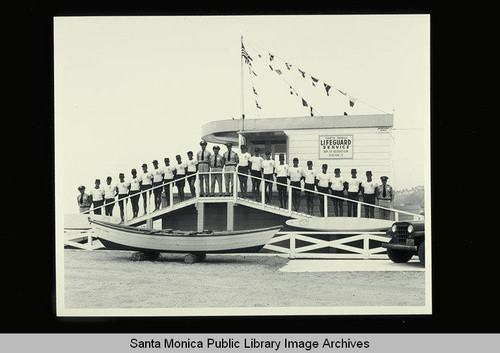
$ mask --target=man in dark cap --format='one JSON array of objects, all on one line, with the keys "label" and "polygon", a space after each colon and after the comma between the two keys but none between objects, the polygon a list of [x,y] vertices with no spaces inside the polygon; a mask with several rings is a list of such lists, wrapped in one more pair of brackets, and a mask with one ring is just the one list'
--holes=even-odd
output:
[{"label": "man in dark cap", "polygon": [[307,163],[307,169],[303,170],[302,174],[304,178],[304,188],[306,197],[307,205],[307,215],[313,215],[314,209],[314,193],[313,193],[316,183],[316,173],[313,169],[313,162],[309,160]]},{"label": "man in dark cap", "polygon": [[232,143],[226,143],[227,150],[223,155],[225,174],[224,174],[226,193],[227,195],[231,195],[233,193],[234,185],[234,173],[236,169],[236,165],[238,164],[239,160],[238,154],[232,150]]},{"label": "man in dark cap", "polygon": [[131,173],[132,177],[129,182],[129,192],[133,214],[133,218],[138,217],[139,207],[139,202],[141,185],[141,181],[140,177],[137,176],[137,171],[134,167],[131,171]]},{"label": "man in dark cap", "polygon": [[143,204],[144,216],[147,212],[147,201],[151,194],[153,175],[152,173],[148,171],[148,166],[144,163],[142,166],[143,173],[140,175],[140,179],[141,191],[143,199]]},{"label": "man in dark cap", "polygon": [[[382,185],[379,186],[377,192],[378,205],[385,208],[393,208],[392,204],[394,197],[394,191],[392,187],[387,183],[388,177],[386,176],[382,176],[380,177]],[[379,209],[381,218],[389,220],[391,211],[383,209]]]},{"label": "man in dark cap", "polygon": [[255,201],[260,202],[260,192],[259,192],[262,176],[262,163],[264,160],[260,154],[260,150],[257,146],[254,150],[254,156],[250,157],[249,161],[250,169],[252,179],[252,192]]},{"label": "man in dark cap", "polygon": [[177,180],[175,183],[177,187],[178,191],[178,196],[180,201],[183,202],[185,197],[184,191],[186,179],[185,178],[187,171],[187,164],[183,162],[182,163],[182,159],[180,155],[176,155],[176,159],[177,163],[175,166],[175,180]]},{"label": "man in dark cap", "polygon": [[294,211],[298,212],[300,208],[301,181],[304,179],[305,181],[305,176],[303,174],[303,169],[298,166],[300,160],[295,156],[292,161],[292,166],[288,169],[290,184],[293,187],[291,191],[292,195],[292,202]]},{"label": "man in dark cap", "polygon": [[243,198],[247,197],[246,196],[248,176],[249,170],[249,160],[251,157],[250,153],[247,150],[247,145],[240,145],[240,153],[238,157],[239,162],[238,163],[238,168],[240,188]]},{"label": "man in dark cap", "polygon": [[153,212],[158,210],[161,206],[161,199],[163,179],[163,170],[159,167],[157,159],[152,161],[154,168],[152,172],[153,176],[153,189],[154,201],[155,207]]},{"label": "man in dark cap", "polygon": [[207,196],[210,192],[209,186],[210,184],[208,171],[209,173],[210,168],[209,164],[210,160],[211,152],[206,150],[207,142],[203,141],[200,142],[201,150],[197,154],[197,161],[199,177],[200,196]]},{"label": "man in dark cap", "polygon": [[[375,203],[376,195],[378,186],[378,182],[372,179],[372,171],[366,171],[366,180],[363,180],[360,185],[361,189],[361,192],[363,196],[363,202],[365,203],[374,205]],[[374,218],[374,206],[364,205],[365,213],[365,218]]]},{"label": "man in dark cap", "polygon": [[211,175],[211,189],[210,196],[215,196],[215,183],[217,182],[219,190],[219,196],[222,196],[223,191],[222,190],[222,169],[224,166],[224,162],[223,157],[219,154],[220,148],[217,144],[213,148],[213,153],[210,157],[210,163],[209,163]]},{"label": "man in dark cap", "polygon": [[80,213],[88,213],[89,210],[91,205],[91,199],[90,195],[86,194],[85,191],[85,186],[82,185],[78,187],[78,191],[81,193],[77,196],[77,201],[79,208]]},{"label": "man in dark cap", "polygon": [[186,172],[188,185],[189,185],[191,196],[194,197],[196,196],[195,181],[196,176],[195,175],[197,171],[197,161],[193,159],[193,154],[192,150],[187,152],[188,159],[186,163],[187,167]]},{"label": "man in dark cap", "polygon": [[117,185],[118,191],[118,202],[120,210],[120,216],[122,221],[124,221],[124,203],[123,199],[127,197],[129,192],[130,184],[129,182],[125,181],[124,177],[124,173],[119,173],[119,181]]},{"label": "man in dark cap", "polygon": [[104,191],[102,187],[100,185],[100,179],[96,179],[95,182],[95,186],[90,192],[91,200],[93,205],[92,206],[95,215],[100,215],[102,214],[101,207],[104,203]]},{"label": "man in dark cap", "polygon": [[275,161],[270,158],[271,153],[269,150],[265,152],[265,158],[262,162],[262,166],[264,182],[265,194],[265,204],[271,203],[272,195],[272,187],[274,179]]},{"label": "man in dark cap", "polygon": [[358,203],[354,201],[359,201],[360,185],[361,179],[357,177],[357,170],[353,168],[351,171],[351,176],[346,179],[347,187],[348,195],[347,193],[347,198],[353,201],[349,201],[348,200],[347,204],[348,217],[357,217],[357,213]]},{"label": "man in dark cap", "polygon": [[330,189],[333,196],[337,196],[331,198],[333,203],[334,212],[335,216],[343,217],[343,199],[340,198],[345,197],[344,192],[346,189],[346,185],[344,179],[341,175],[340,168],[334,168],[334,176],[330,179],[332,183]]},{"label": "man in dark cap", "polygon": [[287,193],[287,189],[289,173],[289,165],[284,163],[285,157],[283,153],[279,153],[279,162],[275,168],[275,173],[279,200],[281,208],[287,208],[287,200],[288,202]]},{"label": "man in dark cap", "polygon": [[112,177],[108,176],[106,180],[106,185],[104,186],[105,198],[105,214],[108,216],[112,216],[113,209],[115,204],[115,197],[116,197],[118,193],[117,186],[113,184],[112,183]]},{"label": "man in dark cap", "polygon": [[174,176],[175,168],[174,166],[170,165],[170,161],[168,157],[164,157],[164,163],[165,165],[162,170],[163,174],[164,192],[165,192],[166,206],[167,208],[170,204],[170,200],[171,188],[173,191],[173,186],[172,182],[174,181],[175,174]]},{"label": "man in dark cap", "polygon": [[[322,164],[322,172],[316,175],[316,187],[318,192],[325,194],[330,194],[330,189],[331,185],[330,176],[327,172],[328,168],[328,164]],[[318,195],[319,199],[319,204],[321,218],[325,216],[324,207],[325,209],[325,198],[323,194]]]}]

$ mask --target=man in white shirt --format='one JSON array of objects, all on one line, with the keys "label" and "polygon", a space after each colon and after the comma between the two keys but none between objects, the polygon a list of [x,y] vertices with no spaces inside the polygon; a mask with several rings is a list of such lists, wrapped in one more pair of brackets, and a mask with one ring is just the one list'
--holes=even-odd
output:
[{"label": "man in white shirt", "polygon": [[264,160],[260,155],[260,150],[257,146],[254,150],[254,155],[249,160],[251,176],[252,180],[252,192],[255,201],[260,202],[260,192],[259,192],[262,176],[262,163]]},{"label": "man in white shirt", "polygon": [[148,168],[146,163],[142,164],[143,173],[141,174],[140,179],[141,191],[143,199],[143,205],[144,215],[146,214],[148,205],[147,206],[147,201],[148,195],[150,196],[151,194],[153,175],[151,172],[148,172]]},{"label": "man in white shirt", "polygon": [[135,168],[131,170],[132,178],[130,179],[129,186],[129,194],[131,199],[131,203],[133,214],[133,218],[138,217],[139,207],[140,190],[141,186],[140,179],[137,175],[137,171]]},{"label": "man in white shirt", "polygon": [[187,168],[186,174],[188,177],[187,179],[191,194],[192,198],[196,196],[195,183],[195,175],[197,171],[197,161],[193,159],[193,152],[188,150],[187,154],[188,158],[188,161],[186,162]]},{"label": "man in white shirt", "polygon": [[232,143],[226,143],[227,150],[223,155],[225,174],[224,174],[226,193],[227,195],[231,195],[233,193],[234,185],[234,172],[239,161],[239,158],[236,152],[232,151]]},{"label": "man in white shirt", "polygon": [[275,172],[279,200],[281,208],[287,208],[287,192],[288,176],[288,172],[289,166],[284,163],[284,154],[280,152],[279,157],[279,164],[276,165]]},{"label": "man in white shirt", "polygon": [[175,167],[171,165],[170,166],[170,161],[168,157],[167,156],[164,160],[165,165],[162,170],[163,174],[163,178],[164,190],[166,202],[166,207],[170,206],[170,192],[173,184],[171,183],[173,182],[175,177],[174,173],[175,171]]},{"label": "man in white shirt", "polygon": [[292,189],[292,203],[294,211],[298,212],[300,205],[301,181],[303,179],[305,179],[303,175],[302,169],[298,165],[299,161],[298,158],[293,158],[293,166],[289,168],[289,174],[290,184],[293,188]]},{"label": "man in white shirt", "polygon": [[177,164],[175,165],[174,178],[176,181],[175,183],[177,187],[178,191],[178,195],[180,202],[183,202],[185,198],[184,187],[185,189],[185,183],[186,179],[185,178],[187,171],[187,164],[183,162],[182,163],[182,159],[180,155],[176,155],[176,158]]},{"label": "man in white shirt", "polygon": [[272,187],[274,179],[273,176],[274,176],[275,162],[274,160],[270,159],[271,151],[266,151],[265,153],[266,159],[262,161],[262,166],[264,182],[265,194],[265,203],[267,204],[271,202],[272,196]]},{"label": "man in white shirt", "polygon": [[118,202],[120,210],[120,216],[122,221],[124,221],[124,203],[123,199],[127,197],[129,192],[130,183],[125,181],[124,176],[125,178],[124,173],[119,173],[119,182],[117,186],[118,194]]},{"label": "man in white shirt", "polygon": [[248,153],[246,145],[240,145],[240,153],[238,156],[238,170],[239,176],[238,174],[240,184],[240,188],[243,198],[247,197],[246,196],[247,188],[247,182],[248,178],[247,176],[249,172],[249,160],[251,157],[250,153]]},{"label": "man in white shirt", "polygon": [[[327,173],[328,165],[323,163],[322,168],[322,172],[317,174],[316,177],[316,187],[319,193],[329,194],[329,189],[331,185],[330,178],[330,177]],[[321,217],[325,217],[324,208],[324,196],[320,194],[319,196],[320,206],[319,204],[320,209],[320,213]]]},{"label": "man in white shirt", "polygon": [[104,189],[105,195],[104,194],[105,200],[105,214],[108,216],[112,216],[112,212],[115,204],[114,205],[115,198],[118,193],[116,185],[111,184],[112,180],[112,176],[108,176],[106,180],[106,184],[103,189]]},{"label": "man in white shirt", "polygon": [[[351,176],[345,180],[347,184],[347,189],[348,193],[347,198],[352,200],[359,201],[359,196],[361,179],[357,177],[357,171],[354,167],[351,171]],[[357,217],[357,202],[348,201],[347,204],[348,217]]]},{"label": "man in white shirt", "polygon": [[[361,192],[363,196],[363,202],[374,205],[378,186],[378,182],[372,179],[372,171],[366,171],[366,180],[362,181],[360,187],[361,185]],[[365,218],[374,218],[374,206],[364,205],[365,211]]]},{"label": "man in white shirt", "polygon": [[158,166],[158,162],[157,160],[153,160],[153,164],[154,168],[152,172],[153,176],[153,191],[155,208],[153,212],[158,211],[156,210],[160,209],[161,203],[161,197],[162,189],[161,185],[163,184],[163,170]]},{"label": "man in white shirt", "polygon": [[343,201],[345,200],[335,197],[345,197],[344,192],[346,189],[347,184],[345,183],[344,179],[341,175],[340,168],[335,168],[334,175],[331,179],[331,185],[330,189],[333,196],[337,196],[331,198],[333,202],[334,214],[341,217],[343,216]]},{"label": "man in white shirt", "polygon": [[201,150],[197,154],[197,161],[200,192],[201,197],[209,195],[210,191],[209,186],[210,188],[209,173],[208,175],[210,169],[209,165],[211,153],[210,151],[206,150],[207,142],[205,141],[200,141]]},{"label": "man in white shirt", "polygon": [[316,182],[316,173],[313,169],[313,161],[307,161],[307,169],[303,170],[302,174],[304,178],[304,188],[306,197],[307,207],[307,215],[313,215],[314,203],[314,193],[310,191],[314,191]]},{"label": "man in white shirt", "polygon": [[102,207],[101,207],[104,203],[104,191],[102,187],[100,185],[100,179],[96,179],[95,182],[95,187],[90,191],[91,201],[93,206],[92,207],[94,210],[94,214],[97,215],[102,215],[101,211]]}]

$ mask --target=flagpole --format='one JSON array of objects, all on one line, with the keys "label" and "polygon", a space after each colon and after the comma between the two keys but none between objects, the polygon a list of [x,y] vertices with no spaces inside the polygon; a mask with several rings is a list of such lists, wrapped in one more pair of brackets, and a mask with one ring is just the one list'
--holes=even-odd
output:
[{"label": "flagpole", "polygon": [[[244,117],[245,119],[244,110],[244,81],[243,68],[243,64],[244,58],[242,54],[241,56],[241,65],[240,69],[241,79],[241,114],[242,126],[241,130],[244,131]],[[243,35],[241,35],[241,50],[243,47]]]}]

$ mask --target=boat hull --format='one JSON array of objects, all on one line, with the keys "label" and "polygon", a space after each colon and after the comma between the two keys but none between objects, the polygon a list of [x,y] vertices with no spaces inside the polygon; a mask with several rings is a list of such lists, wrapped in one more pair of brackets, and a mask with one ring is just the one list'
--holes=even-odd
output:
[{"label": "boat hull", "polygon": [[92,227],[94,234],[107,249],[122,250],[141,251],[146,252],[151,251],[171,253],[246,253],[259,251],[282,227],[281,226],[243,231],[227,232],[216,232],[208,234],[198,233],[178,233],[166,234],[160,231],[134,228],[135,227],[126,227],[95,221],[91,221]]}]

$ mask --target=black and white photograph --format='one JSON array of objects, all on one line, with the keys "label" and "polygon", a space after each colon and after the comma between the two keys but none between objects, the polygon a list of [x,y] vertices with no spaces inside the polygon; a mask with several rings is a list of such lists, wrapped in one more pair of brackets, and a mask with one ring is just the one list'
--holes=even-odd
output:
[{"label": "black and white photograph", "polygon": [[54,118],[56,313],[57,317],[145,317],[331,315],[432,315],[431,176],[431,74],[430,15],[421,14],[314,15],[140,16],[55,16],[53,21],[54,63]]}]

